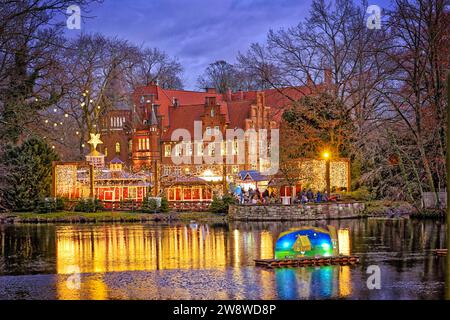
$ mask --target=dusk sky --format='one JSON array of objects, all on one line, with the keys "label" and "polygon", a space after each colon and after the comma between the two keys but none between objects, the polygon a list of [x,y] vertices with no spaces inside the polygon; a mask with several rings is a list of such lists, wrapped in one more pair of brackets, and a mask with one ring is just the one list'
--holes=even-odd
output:
[{"label": "dusk sky", "polygon": [[[84,19],[81,32],[88,33],[98,32],[105,35],[126,39],[136,44],[151,47],[157,47],[165,51],[171,56],[177,57],[184,67],[184,81],[185,89],[197,89],[196,80],[208,64],[217,60],[225,60],[232,63],[239,51],[245,52],[251,43],[264,41],[268,30],[296,25],[308,15],[312,0],[223,0],[219,1],[191,0],[187,1],[183,0],[104,0],[104,3],[92,5],[89,13],[82,13],[93,18]],[[377,0],[370,3],[384,6],[388,0]],[[73,35],[79,32],[73,30],[68,32]]]}]

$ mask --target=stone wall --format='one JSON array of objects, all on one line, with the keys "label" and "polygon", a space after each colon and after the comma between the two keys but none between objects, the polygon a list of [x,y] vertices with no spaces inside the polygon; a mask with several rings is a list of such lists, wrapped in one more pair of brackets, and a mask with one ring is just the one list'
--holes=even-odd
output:
[{"label": "stone wall", "polygon": [[334,219],[359,218],[364,216],[365,204],[356,202],[354,203],[340,203],[320,204],[304,205],[306,206],[296,205],[289,206],[279,205],[262,206],[254,205],[230,205],[228,214],[229,220],[242,221],[276,221],[299,220],[311,220]]}]

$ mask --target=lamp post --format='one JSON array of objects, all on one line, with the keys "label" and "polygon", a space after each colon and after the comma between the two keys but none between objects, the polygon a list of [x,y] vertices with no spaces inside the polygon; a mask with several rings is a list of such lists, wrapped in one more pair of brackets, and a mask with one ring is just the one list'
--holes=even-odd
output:
[{"label": "lamp post", "polygon": [[323,153],[323,157],[325,160],[326,167],[325,170],[326,187],[326,191],[329,198],[330,196],[330,159],[331,155],[330,152],[326,151]]}]

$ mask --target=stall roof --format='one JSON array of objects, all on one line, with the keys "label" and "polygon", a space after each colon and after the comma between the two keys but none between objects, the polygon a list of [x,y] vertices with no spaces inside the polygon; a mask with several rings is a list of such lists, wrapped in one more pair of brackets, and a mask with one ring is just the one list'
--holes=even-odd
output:
[{"label": "stall roof", "polygon": [[271,180],[266,176],[261,174],[259,171],[255,170],[243,170],[245,171],[240,171],[238,174],[240,179],[244,181],[246,180],[257,181],[266,181]]}]

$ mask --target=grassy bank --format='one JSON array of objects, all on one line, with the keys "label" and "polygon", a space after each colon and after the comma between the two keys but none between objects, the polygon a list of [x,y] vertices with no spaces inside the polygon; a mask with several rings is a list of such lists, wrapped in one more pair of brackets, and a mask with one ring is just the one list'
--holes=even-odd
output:
[{"label": "grassy bank", "polygon": [[59,212],[41,214],[32,212],[16,213],[16,212],[0,214],[0,223],[91,223],[114,222],[138,222],[161,221],[177,221],[188,222],[192,221],[203,222],[224,222],[227,217],[208,212],[196,212],[176,213],[178,212],[155,214],[148,214],[128,212],[103,212],[89,213],[69,212],[63,211]]},{"label": "grassy bank", "polygon": [[412,205],[407,202],[403,201],[376,200],[372,201],[366,201],[365,204],[366,205],[365,214],[370,217],[371,216],[381,216],[388,217],[401,216],[405,216],[410,215],[416,213],[416,209]]}]

